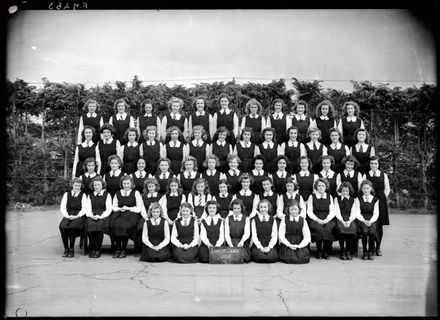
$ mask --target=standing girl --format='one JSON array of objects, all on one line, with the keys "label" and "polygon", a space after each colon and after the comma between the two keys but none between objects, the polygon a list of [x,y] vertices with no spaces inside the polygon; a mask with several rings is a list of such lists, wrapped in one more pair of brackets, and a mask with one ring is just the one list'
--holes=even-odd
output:
[{"label": "standing girl", "polygon": [[255,262],[266,263],[272,263],[278,261],[278,255],[277,250],[275,247],[277,243],[278,237],[277,223],[273,217],[269,215],[270,203],[266,200],[261,200],[258,205],[258,213],[256,217],[251,220],[252,239],[253,245],[251,251],[252,260]]},{"label": "standing girl", "polygon": [[248,127],[243,127],[241,133],[241,138],[235,146],[233,153],[237,155],[241,162],[239,166],[239,169],[244,172],[250,172],[253,166],[252,163],[255,156],[260,154],[259,148],[255,143],[251,142],[254,134],[253,129]]},{"label": "standing girl", "polygon": [[157,191],[161,188],[156,178],[147,178],[144,182],[144,188],[142,196],[145,212],[144,210],[142,211],[143,215],[144,218],[148,218],[152,216],[147,216],[147,212],[145,211],[148,211],[152,203],[159,202],[160,198],[161,200],[162,194]]},{"label": "standing girl", "polygon": [[217,156],[219,161],[218,171],[225,173],[228,169],[227,165],[227,161],[228,155],[233,153],[233,149],[231,144],[226,141],[228,134],[228,129],[223,126],[218,128],[213,138],[213,142],[211,145],[211,149],[209,154],[213,154]]},{"label": "standing girl", "polygon": [[99,174],[103,176],[110,171],[110,167],[108,165],[108,158],[112,155],[116,155],[118,151],[121,146],[119,140],[113,138],[115,131],[114,127],[106,122],[100,129],[100,133],[102,140],[98,142],[98,151],[100,156],[101,162]]},{"label": "standing girl", "polygon": [[212,247],[219,247],[223,245],[224,241],[224,227],[223,220],[218,212],[218,206],[216,201],[211,200],[206,202],[206,208],[205,217],[202,221],[200,225],[200,236],[201,244],[199,250],[199,258],[200,262],[207,263],[209,262],[209,249]]},{"label": "standing girl", "polygon": [[338,127],[339,131],[342,133],[344,142],[348,147],[352,147],[356,142],[356,138],[354,134],[357,128],[365,128],[362,119],[359,118],[360,109],[358,104],[353,101],[345,102],[342,108],[343,117],[340,121]]},{"label": "standing girl", "polygon": [[234,147],[236,142],[236,137],[238,136],[239,120],[237,114],[229,108],[229,104],[230,98],[225,94],[221,94],[218,99],[220,106],[220,110],[215,112],[213,116],[213,120],[214,130],[219,130],[217,129],[224,126],[227,130],[227,134],[226,141]]},{"label": "standing girl", "polygon": [[369,158],[375,155],[375,150],[373,146],[369,145],[370,137],[366,129],[357,129],[355,132],[355,136],[357,140],[356,144],[350,148],[351,154],[359,161],[359,165],[358,170],[362,175],[366,174],[369,170]]},{"label": "standing girl", "polygon": [[193,215],[193,208],[189,203],[185,202],[180,205],[180,218],[173,224],[171,236],[172,252],[173,257],[176,262],[185,263],[193,263],[198,262],[199,240],[199,225],[196,221]]},{"label": "standing girl", "polygon": [[[260,201],[264,199],[268,200],[270,204],[269,215],[270,215],[279,219],[280,219],[284,216],[279,214],[278,215],[277,206],[277,205],[282,197],[276,192],[273,191],[273,182],[271,178],[270,177],[266,177],[261,180],[262,186],[264,191],[263,194],[259,195]],[[277,223],[279,223],[279,220],[277,220]]]},{"label": "standing girl", "polygon": [[158,127],[154,126],[147,126],[143,132],[144,142],[140,146],[140,151],[149,166],[146,170],[149,174],[154,175],[157,171],[157,163],[160,158],[165,158],[165,148],[163,144],[159,140],[158,131]]},{"label": "standing girl", "polygon": [[176,176],[179,174],[183,158],[187,156],[183,141],[180,140],[181,132],[179,128],[174,126],[168,128],[167,133],[167,137],[170,137],[170,139],[166,138],[168,142],[165,145],[165,155],[171,162],[170,169]]},{"label": "standing girl", "polygon": [[141,194],[143,194],[144,188],[144,183],[148,176],[147,172],[145,170],[147,164],[145,159],[143,158],[145,157],[139,157],[137,161],[137,170],[133,173],[131,175],[133,179],[133,181],[135,185],[135,189]]},{"label": "standing girl", "polygon": [[305,218],[300,215],[300,204],[295,200],[290,200],[286,203],[285,210],[285,216],[281,221],[279,228],[279,239],[280,243],[279,248],[279,260],[286,263],[299,264],[309,263],[310,259],[310,252],[308,246],[311,240],[311,236],[309,228]]},{"label": "standing girl", "polygon": [[275,129],[271,128],[265,128],[262,133],[264,140],[259,147],[260,153],[264,158],[265,160],[264,164],[263,169],[269,173],[273,173],[276,169],[273,163],[274,159],[279,155],[278,150],[278,144],[273,142],[276,138],[276,134]]},{"label": "standing girl", "polygon": [[206,139],[205,139],[207,143],[211,143],[214,134],[216,130],[213,125],[213,118],[211,114],[207,110],[207,105],[205,97],[200,96],[195,99],[194,105],[194,109],[193,107],[194,112],[189,117],[189,129],[191,134],[193,134],[192,131],[195,126],[201,126],[207,134]]},{"label": "standing girl", "polygon": [[169,129],[173,127],[177,127],[182,134],[177,137],[181,143],[184,143],[188,135],[188,122],[187,118],[183,115],[182,110],[184,102],[181,98],[172,97],[168,102],[168,106],[170,113],[165,116],[162,120],[162,137],[166,143],[172,138],[166,134],[169,133]]},{"label": "standing girl", "polygon": [[257,208],[259,201],[259,195],[255,194],[250,190],[250,186],[252,182],[251,180],[252,178],[246,173],[245,173],[239,177],[238,181],[241,186],[241,190],[235,194],[236,198],[241,200],[243,202],[244,208],[243,214],[250,217],[250,218],[254,217],[257,213]]},{"label": "standing girl", "polygon": [[217,189],[220,178],[221,172],[216,169],[219,165],[219,161],[218,157],[214,154],[209,154],[206,158],[203,164],[203,166],[207,169],[201,174],[201,178],[205,179],[208,183],[208,185],[214,196],[217,192]]},{"label": "standing girl", "polygon": [[148,219],[145,220],[143,228],[142,237],[143,247],[141,256],[139,260],[149,262],[161,262],[170,260],[172,257],[171,251],[169,246],[170,240],[170,229],[168,224],[163,217],[163,208],[155,201],[148,210]]},{"label": "standing girl", "polygon": [[273,109],[274,111],[272,115],[268,118],[266,123],[266,127],[270,127],[274,128],[277,133],[276,137],[275,142],[279,145],[287,141],[288,138],[286,133],[288,128],[291,126],[291,119],[286,116],[283,112],[284,103],[282,99],[275,99],[273,103]]},{"label": "standing girl", "polygon": [[310,140],[307,137],[307,132],[310,126],[311,122],[310,117],[307,115],[308,109],[307,103],[302,100],[298,100],[295,104],[291,110],[296,113],[291,119],[291,125],[298,128],[298,136],[297,141],[304,144]]},{"label": "standing girl", "polygon": [[163,195],[159,201],[159,203],[162,207],[164,212],[164,217],[167,221],[169,225],[173,225],[174,222],[178,217],[180,205],[185,202],[186,202],[186,198],[182,191],[179,180],[173,176],[169,182],[166,193]]},{"label": "standing girl", "polygon": [[272,174],[273,181],[274,183],[274,187],[275,191],[279,194],[282,194],[286,192],[286,182],[288,178],[292,176],[289,172],[285,171],[288,165],[288,160],[286,156],[282,155],[280,155],[274,159],[274,163],[275,163],[278,170]]},{"label": "standing girl", "polygon": [[242,118],[241,127],[241,132],[243,132],[243,129],[247,127],[252,129],[253,134],[252,135],[251,140],[254,144],[259,145],[263,140],[261,137],[262,128],[266,128],[266,122],[262,114],[262,107],[260,103],[255,99],[250,99],[246,104],[245,109],[245,114],[247,115]]},{"label": "standing girl", "polygon": [[81,191],[82,183],[80,179],[76,177],[73,177],[70,183],[72,190],[65,193],[62,198],[60,205],[60,212],[63,217],[59,225],[62,240],[64,247],[64,252],[62,256],[71,258],[74,257],[74,246],[76,237],[84,236],[84,226],[85,228],[84,216],[87,211],[87,196]]},{"label": "standing girl", "polygon": [[153,104],[153,100],[149,99],[144,100],[140,109],[140,114],[138,117],[136,122],[137,126],[138,136],[140,137],[138,142],[141,144],[147,140],[147,137],[143,135],[143,133],[147,127],[153,126],[157,128],[161,128],[161,121],[158,116],[153,114],[154,109]]},{"label": "standing girl", "polygon": [[338,128],[333,128],[329,130],[331,143],[327,148],[327,154],[332,156],[334,159],[334,163],[331,168],[331,169],[337,173],[340,173],[344,168],[342,163],[342,159],[350,154],[350,150],[346,145],[342,144],[342,138],[341,133]]},{"label": "standing girl", "polygon": [[320,157],[319,161],[320,165],[321,163],[322,171],[319,172],[318,176],[321,178],[325,178],[329,183],[329,187],[327,191],[334,199],[337,195],[336,188],[336,179],[337,175],[332,169],[331,171],[331,167],[334,162],[334,160],[332,156],[326,155],[324,155]]},{"label": "standing girl", "polygon": [[133,127],[126,130],[125,137],[126,144],[122,145],[118,152],[119,157],[121,158],[123,162],[122,171],[128,174],[133,174],[136,170],[137,159],[141,156],[140,150],[140,146],[137,141],[138,137],[136,128]]},{"label": "standing girl", "polygon": [[168,158],[164,157],[165,158],[160,158],[157,163],[157,171],[154,177],[156,178],[159,184],[160,188],[158,191],[163,194],[167,191],[168,186],[169,182],[176,176],[170,171],[170,161]]},{"label": "standing girl", "polygon": [[185,148],[184,153],[191,156],[195,158],[197,162],[197,167],[199,172],[204,172],[203,163],[209,153],[211,148],[205,140],[208,139],[204,129],[201,125],[197,125],[192,128],[191,141],[183,147]]},{"label": "standing girl", "polygon": [[314,183],[319,179],[318,175],[314,174],[309,171],[311,168],[311,162],[309,158],[305,156],[299,157],[299,165],[300,171],[293,175],[294,180],[298,185],[300,194],[304,199],[308,199],[313,192],[314,186],[313,188]]},{"label": "standing girl", "polygon": [[286,193],[280,195],[277,205],[277,216],[284,216],[286,206],[289,201],[294,200],[298,203],[300,210],[299,216],[300,214],[305,220],[306,216],[306,206],[302,196],[298,193],[298,184],[294,181],[292,177],[286,178]]},{"label": "standing girl", "polygon": [[84,138],[84,142],[78,144],[75,150],[74,162],[72,172],[72,177],[80,177],[83,172],[84,174],[83,167],[83,163],[86,159],[91,157],[95,159],[98,164],[98,172],[100,169],[100,165],[101,161],[99,151],[96,145],[93,141],[93,137],[95,136],[95,129],[90,126],[85,126],[82,132],[82,137]]},{"label": "standing girl", "polygon": [[[84,105],[84,113],[80,117],[79,123],[77,140],[77,144],[81,144],[83,141],[82,132],[85,126],[90,126],[94,128],[97,133],[104,124],[103,117],[96,112],[99,111],[100,107],[96,100],[92,99],[88,99]],[[95,136],[93,140],[96,144],[99,140],[99,137]]]},{"label": "standing girl", "polygon": [[122,177],[126,174],[121,171],[122,161],[117,155],[111,155],[108,159],[108,166],[110,167],[110,171],[105,174],[104,176],[104,180],[106,183],[107,187],[107,191],[113,199],[113,198],[118,190],[120,190],[121,181]]},{"label": "standing girl", "polygon": [[206,215],[205,211],[205,207],[208,201],[212,200],[212,197],[210,193],[209,188],[207,181],[202,178],[198,178],[193,184],[191,193],[188,196],[187,202],[193,206],[194,210],[194,214],[199,224]]},{"label": "standing girl", "polygon": [[220,175],[221,180],[222,178],[226,179],[228,183],[231,187],[230,192],[234,194],[240,190],[241,185],[240,187],[239,179],[242,174],[243,174],[238,168],[240,161],[237,155],[235,154],[229,154],[227,160],[229,168],[229,170],[225,173]]},{"label": "standing girl", "polygon": [[96,177],[97,175],[96,170],[95,172],[96,166],[96,162],[94,158],[88,158],[84,161],[83,165],[83,169],[84,173],[79,177],[83,184],[84,188],[83,187],[83,192],[87,195],[94,191],[92,190],[90,182],[91,184],[92,179]]},{"label": "standing girl", "polygon": [[197,170],[197,160],[192,156],[188,156],[182,161],[181,172],[177,177],[179,180],[183,190],[183,194],[184,193],[186,197],[192,190],[193,185],[196,179],[198,179],[200,175]]},{"label": "standing girl", "polygon": [[310,142],[305,144],[305,148],[307,153],[307,157],[311,160],[312,164],[312,173],[318,174],[322,169],[319,161],[320,157],[327,154],[327,148],[323,144],[318,141],[321,136],[321,132],[318,128],[314,127],[310,127],[307,134],[310,138]]},{"label": "standing girl", "polygon": [[342,160],[342,164],[343,164],[345,168],[342,172],[338,174],[336,178],[336,184],[338,189],[343,181],[349,181],[352,186],[354,191],[353,194],[354,197],[357,197],[360,189],[360,185],[362,181],[362,175],[355,169],[360,165],[356,158],[351,155],[346,157]]},{"label": "standing girl", "polygon": [[318,141],[326,146],[327,146],[331,143],[329,130],[332,128],[337,127],[336,115],[334,107],[329,100],[323,100],[317,105],[316,110],[316,118],[311,120],[311,126],[317,127],[321,132],[321,137]]},{"label": "standing girl", "polygon": [[307,155],[306,150],[304,144],[297,141],[298,133],[298,128],[291,126],[288,130],[288,135],[289,141],[282,143],[279,149],[279,154],[284,155],[288,158],[289,162],[286,170],[293,175],[299,171],[298,166],[298,161],[299,157]]},{"label": "standing girl", "polygon": [[233,213],[224,219],[225,225],[225,241],[229,247],[233,247],[242,248],[244,260],[244,262],[249,262],[251,254],[249,245],[250,233],[250,218],[243,214],[244,210],[244,206],[242,201],[238,199],[234,199],[230,205],[230,209]]},{"label": "standing girl", "polygon": [[[378,239],[377,232],[377,220],[379,216],[379,199],[373,195],[373,187],[372,183],[368,180],[364,180],[361,184],[360,189],[363,195],[358,198],[360,211],[359,212],[357,218],[359,220],[358,227],[359,232],[361,235],[363,250],[362,260],[370,259],[368,260],[374,260],[374,256],[375,250],[374,246]],[[368,242],[368,248],[366,247]]]},{"label": "standing girl", "polygon": [[223,219],[227,217],[230,213],[230,205],[232,201],[236,198],[233,194],[229,192],[230,186],[227,181],[226,179],[221,179],[218,183],[218,190],[219,190],[218,194],[212,199],[217,201],[217,203],[219,208],[218,209],[220,215]]},{"label": "standing girl", "polygon": [[119,99],[115,101],[114,106],[115,114],[109,118],[109,124],[115,128],[115,133],[114,137],[119,141],[121,145],[125,144],[127,141],[124,136],[128,128],[132,128],[136,126],[135,125],[134,119],[129,113],[129,106],[124,99]]},{"label": "standing girl", "polygon": [[257,155],[253,158],[252,163],[254,168],[253,170],[249,172],[249,174],[253,179],[253,181],[251,185],[251,191],[257,194],[261,194],[264,192],[263,188],[261,184],[261,180],[265,177],[269,177],[269,174],[265,171],[263,169],[264,164],[264,160],[262,156],[261,155]]}]

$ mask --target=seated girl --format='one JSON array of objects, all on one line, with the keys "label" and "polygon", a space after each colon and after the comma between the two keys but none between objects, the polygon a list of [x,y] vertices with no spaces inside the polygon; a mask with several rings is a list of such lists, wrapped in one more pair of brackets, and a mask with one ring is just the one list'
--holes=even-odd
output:
[{"label": "seated girl", "polygon": [[209,249],[212,247],[219,247],[223,245],[224,241],[224,227],[223,220],[219,214],[217,202],[212,200],[206,202],[205,216],[202,220],[200,227],[200,236],[201,244],[199,250],[199,258],[200,262],[207,263],[209,262]]}]

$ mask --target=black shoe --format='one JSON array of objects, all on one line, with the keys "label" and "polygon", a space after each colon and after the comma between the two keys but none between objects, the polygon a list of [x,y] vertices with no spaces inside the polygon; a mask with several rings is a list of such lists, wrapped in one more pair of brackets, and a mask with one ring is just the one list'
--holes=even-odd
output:
[{"label": "black shoe", "polygon": [[70,258],[74,257],[74,249],[70,249],[69,252],[68,257]]},{"label": "black shoe", "polygon": [[94,258],[99,258],[101,255],[100,251],[95,251],[95,253],[93,257]]},{"label": "black shoe", "polygon": [[323,254],[323,258],[327,260],[331,259],[330,258],[327,252],[324,251]]},{"label": "black shoe", "polygon": [[95,251],[90,251],[89,254],[89,258],[93,258],[95,254]]},{"label": "black shoe", "polygon": [[121,253],[121,251],[115,251],[114,256],[113,254],[113,258],[119,258]]},{"label": "black shoe", "polygon": [[322,259],[322,253],[321,252],[317,252],[316,258],[318,259]]},{"label": "black shoe", "polygon": [[127,256],[126,251],[123,250],[123,252],[122,250],[119,256],[119,258],[125,258]]},{"label": "black shoe", "polygon": [[65,249],[63,254],[62,257],[64,257],[64,258],[69,256],[69,249]]},{"label": "black shoe", "polygon": [[352,260],[353,258],[351,254],[349,253],[347,253],[346,256],[346,260]]},{"label": "black shoe", "polygon": [[362,256],[362,260],[367,260],[368,259],[368,255],[367,252],[364,252]]},{"label": "black shoe", "polygon": [[379,249],[378,248],[375,252],[375,255],[378,256],[382,256],[381,250]]},{"label": "black shoe", "polygon": [[370,260],[374,260],[374,253],[373,252],[369,252],[368,255],[368,259]]},{"label": "black shoe", "polygon": [[346,260],[347,259],[345,255],[342,253],[341,252],[340,259],[342,260]]}]

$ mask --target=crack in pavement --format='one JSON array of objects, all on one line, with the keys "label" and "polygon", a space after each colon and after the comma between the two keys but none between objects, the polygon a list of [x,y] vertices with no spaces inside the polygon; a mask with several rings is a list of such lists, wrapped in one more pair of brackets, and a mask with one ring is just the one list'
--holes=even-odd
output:
[{"label": "crack in pavement", "polygon": [[291,316],[291,314],[288,306],[285,300],[285,299],[282,295],[282,291],[280,288],[278,295],[277,295],[281,300],[285,306],[286,308],[286,310],[289,316]]},{"label": "crack in pavement", "polygon": [[13,295],[25,292],[31,289],[41,287],[41,285],[37,285],[37,286],[30,287],[22,290],[21,291],[13,292],[6,295],[8,296]]}]

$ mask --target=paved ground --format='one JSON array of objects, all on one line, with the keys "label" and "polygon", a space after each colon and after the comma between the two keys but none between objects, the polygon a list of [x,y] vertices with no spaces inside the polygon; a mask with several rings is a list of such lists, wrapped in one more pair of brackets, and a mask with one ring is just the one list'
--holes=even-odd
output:
[{"label": "paved ground", "polygon": [[[288,265],[281,263],[271,264],[221,265],[158,263],[154,264],[139,262],[137,256],[129,256],[125,259],[113,259],[109,254],[95,260],[77,253],[74,259],[61,258],[62,246],[58,230],[60,216],[57,211],[7,212],[7,279],[6,316],[172,316],[313,316],[414,316],[437,315],[437,224],[435,215],[417,215],[391,214],[391,226],[385,228],[383,256],[373,261],[364,261],[357,258],[351,261],[340,261],[336,255],[329,261],[312,259],[308,265]],[[335,241],[334,247],[339,248]]]}]

